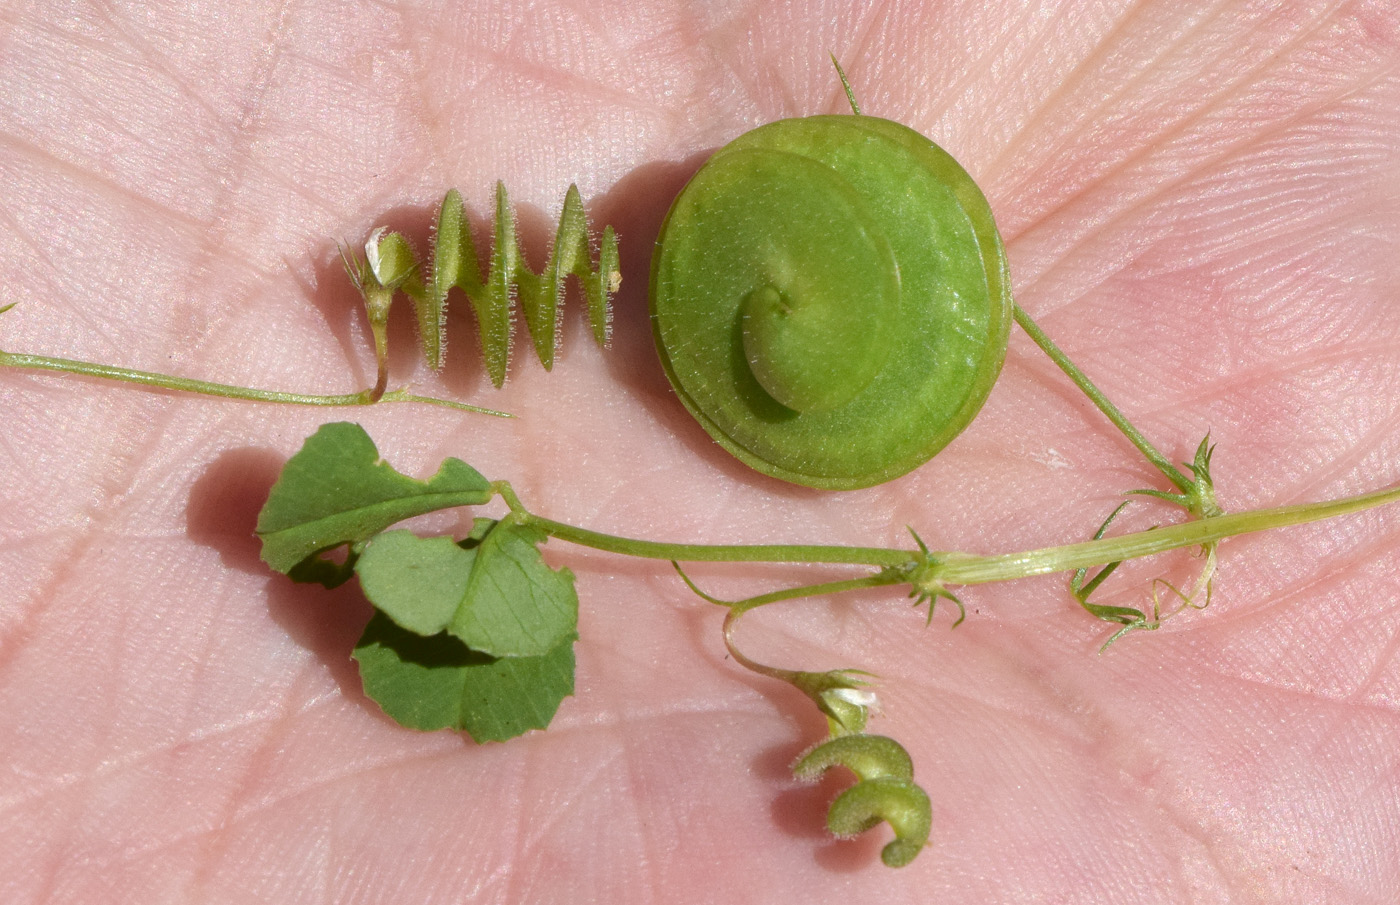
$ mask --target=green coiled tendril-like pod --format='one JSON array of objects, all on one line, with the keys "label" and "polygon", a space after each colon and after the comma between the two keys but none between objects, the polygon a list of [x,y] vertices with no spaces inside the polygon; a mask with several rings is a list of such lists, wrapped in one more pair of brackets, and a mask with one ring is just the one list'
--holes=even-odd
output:
[{"label": "green coiled tendril-like pod", "polygon": [[525,262],[516,238],[514,214],[504,184],[497,182],[492,246],[483,277],[459,192],[448,190],[433,228],[434,247],[430,268],[423,268],[405,236],[382,227],[374,231],[364,245],[364,257],[343,253],[346,269],[363,296],[375,342],[379,371],[375,392],[382,393],[387,383],[387,318],[395,292],[402,291],[414,301],[424,359],[435,371],[444,364],[446,310],[450,291],[455,286],[469,298],[477,318],[485,368],[495,387],[504,384],[511,348],[514,302],[518,300],[536,353],[546,370],[551,369],[559,341],[558,316],[568,275],[576,276],[585,294],[592,333],[600,346],[608,342],[610,326],[609,297],[620,285],[617,241],[611,226],[604,228],[595,264],[591,237],[578,188],[569,186],[555,239],[544,267],[537,275]]},{"label": "green coiled tendril-like pod", "polygon": [[815,780],[831,767],[844,766],[857,775],[858,781],[834,798],[828,812],[828,828],[838,836],[852,836],[869,830],[882,821],[889,823],[896,838],[884,846],[881,853],[882,862],[891,867],[905,866],[915,858],[927,843],[932,823],[931,803],[926,793],[913,782],[913,764],[906,750],[890,737],[857,733],[834,736],[816,746],[801,757],[793,767],[794,775],[803,780]]},{"label": "green coiled tendril-like pod", "polygon": [[876,694],[868,688],[867,672],[845,668],[823,672],[787,669],[754,661],[738,647],[735,638],[737,626],[748,610],[762,605],[761,598],[724,602],[704,593],[677,567],[689,587],[703,598],[730,608],[723,626],[724,643],[731,657],[741,666],[761,675],[788,683],[808,697],[826,717],[829,737],[803,754],[792,767],[795,778],[806,781],[816,780],[831,767],[844,766],[854,773],[858,781],[838,795],[829,806],[827,828],[838,837],[853,837],[887,821],[896,837],[882,848],[881,857],[886,866],[901,867],[911,863],[927,843],[932,824],[932,807],[927,793],[913,781],[913,761],[902,745],[887,736],[867,734],[865,728],[872,712],[878,709]]}]

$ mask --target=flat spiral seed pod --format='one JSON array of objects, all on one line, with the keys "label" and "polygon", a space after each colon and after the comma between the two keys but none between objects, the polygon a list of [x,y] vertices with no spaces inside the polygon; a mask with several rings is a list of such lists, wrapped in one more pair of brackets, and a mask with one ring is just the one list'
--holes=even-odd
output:
[{"label": "flat spiral seed pod", "polygon": [[781,120],[747,133],[717,152],[681,191],[663,225],[652,265],[651,308],[654,336],[664,369],[684,405],[721,445],[754,469],[787,481],[824,489],[855,489],[891,480],[930,459],[971,421],[990,392],[1004,358],[1012,311],[1005,252],[987,203],[971,178],[948,154],[917,132],[888,120],[856,114]]}]

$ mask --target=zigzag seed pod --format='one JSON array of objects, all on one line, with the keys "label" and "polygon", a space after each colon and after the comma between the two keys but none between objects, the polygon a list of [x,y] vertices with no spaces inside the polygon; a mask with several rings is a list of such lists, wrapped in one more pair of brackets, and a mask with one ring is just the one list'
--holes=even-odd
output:
[{"label": "zigzag seed pod", "polygon": [[549,371],[559,340],[557,321],[567,275],[572,274],[583,285],[593,335],[601,346],[608,341],[610,326],[609,297],[620,285],[617,243],[611,226],[604,228],[596,265],[592,262],[591,239],[579,192],[572,184],[565,199],[555,240],[543,270],[537,275],[526,265],[515,235],[514,216],[504,184],[497,182],[493,245],[487,271],[483,279],[460,194],[454,189],[447,192],[434,225],[435,243],[431,274],[424,280],[418,260],[401,234],[375,230],[365,247],[366,261],[346,265],[363,294],[375,334],[383,381],[385,344],[382,335],[393,293],[399,289],[414,299],[424,359],[434,370],[443,366],[445,313],[450,290],[455,286],[467,295],[477,316],[485,367],[495,386],[503,385],[511,347],[513,298],[519,301],[538,358]]},{"label": "zigzag seed pod", "polygon": [[757,470],[788,481],[826,489],[852,489],[880,483],[911,470],[938,452],[972,420],[988,394],[1004,359],[1012,311],[1006,257],[988,205],[970,176],[940,147],[903,125],[870,116],[842,115],[783,120],[748,132],[714,154],[677,197],[663,225],[652,265],[651,308],[655,340],[666,372],[683,404],[720,445]]}]

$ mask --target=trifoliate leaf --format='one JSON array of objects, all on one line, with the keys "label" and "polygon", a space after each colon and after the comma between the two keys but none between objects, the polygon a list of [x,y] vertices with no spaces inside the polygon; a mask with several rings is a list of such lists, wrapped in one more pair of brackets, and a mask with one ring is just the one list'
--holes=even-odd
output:
[{"label": "trifoliate leaf", "polygon": [[472,538],[460,545],[448,537],[420,538],[407,531],[391,531],[377,536],[369,543],[355,565],[364,592],[374,606],[403,628],[425,637],[445,630],[474,650],[499,657],[539,656],[557,647],[560,642],[576,634],[578,605],[572,574],[567,569],[556,571],[545,565],[536,546],[547,538],[541,531],[507,522],[496,522],[479,541]]},{"label": "trifoliate leaf", "polygon": [[403,726],[423,730],[450,728],[464,730],[478,743],[505,740],[548,725],[564,697],[573,694],[574,662],[572,638],[541,656],[497,658],[472,650],[447,633],[424,637],[401,628],[382,613],[375,613],[355,649],[365,692],[393,719]]},{"label": "trifoliate leaf", "polygon": [[[285,465],[258,518],[257,531],[263,542],[262,559],[274,569],[301,581],[317,581],[332,587],[348,578],[359,544],[396,522],[438,509],[487,503],[492,496],[489,484],[475,469],[454,457],[445,460],[436,475],[424,482],[402,475],[381,459],[373,442],[359,425],[341,422],[323,425]],[[320,553],[345,544],[352,546],[346,562],[340,565],[318,557]]]}]

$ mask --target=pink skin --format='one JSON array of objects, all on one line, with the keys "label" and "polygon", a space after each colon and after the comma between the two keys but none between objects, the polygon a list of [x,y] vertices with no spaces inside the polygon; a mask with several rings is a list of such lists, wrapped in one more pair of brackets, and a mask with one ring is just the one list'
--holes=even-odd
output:
[{"label": "pink skin", "polygon": [[[1400,482],[1400,11],[1386,2],[1218,4],[1196,15],[1174,2],[1074,4],[1030,12],[1020,3],[813,4],[800,22],[778,21],[758,4],[519,4],[461,14],[399,4],[332,5],[311,0],[176,16],[178,7],[9,5],[1,52],[0,253],[8,262],[1,346],[269,387],[343,393],[373,382],[365,331],[333,244],[386,222],[420,237],[444,188],[460,186],[479,226],[496,178],[507,181],[536,254],[570,180],[620,235],[626,273],[610,352],[594,348],[572,303],[553,375],[519,345],[506,390],[493,392],[482,373],[464,304],[452,315],[449,369],[439,378],[418,364],[407,313],[394,316],[394,383],[515,411],[508,421],[419,407],[319,411],[142,392],[88,380],[0,372],[0,802],[0,884],[5,902],[850,902],[1383,903],[1400,888],[1400,511],[1227,542],[1213,604],[1095,654],[1110,627],[1079,611],[1060,576],[964,590],[970,618],[954,633],[942,608],[929,631],[894,591],[788,604],[754,616],[739,638],[755,658],[803,668],[861,667],[879,674],[884,713],[871,728],[904,741],[935,804],[931,849],[900,872],[877,863],[884,828],[849,843],[822,834],[825,803],[840,784],[794,785],[786,767],[823,729],[800,695],[725,660],[718,609],[691,596],[667,567],[550,543],[548,559],[577,573],[582,607],[578,687],[547,732],[492,746],[397,728],[361,695],[348,653],[369,611],[356,589],[302,589],[262,568],[250,530],[276,469],[325,420],[359,420],[397,467],[422,476],[452,454],[513,485],[539,513],[619,534],[710,542],[808,541],[908,546],[907,523],[934,548],[1002,551],[1086,538],[1124,490],[1163,483],[1019,332],[982,417],[935,462],[882,488],[826,495],[757,478],[716,449],[673,399],[651,351],[644,304],[649,248],[669,198],[708,151],[760,122],[844,108],[825,48],[841,56],[867,113],[902,120],[948,147],[983,185],[1007,237],[1018,300],[1175,460],[1211,430],[1222,505],[1231,510],[1331,497]],[[1143,606],[1153,575],[1190,580],[1190,558],[1129,568],[1107,601]],[[754,566],[694,570],[712,592],[741,595],[774,573]],[[461,532],[471,516],[451,514],[426,526]],[[1138,526],[1176,517],[1143,505]]]}]

